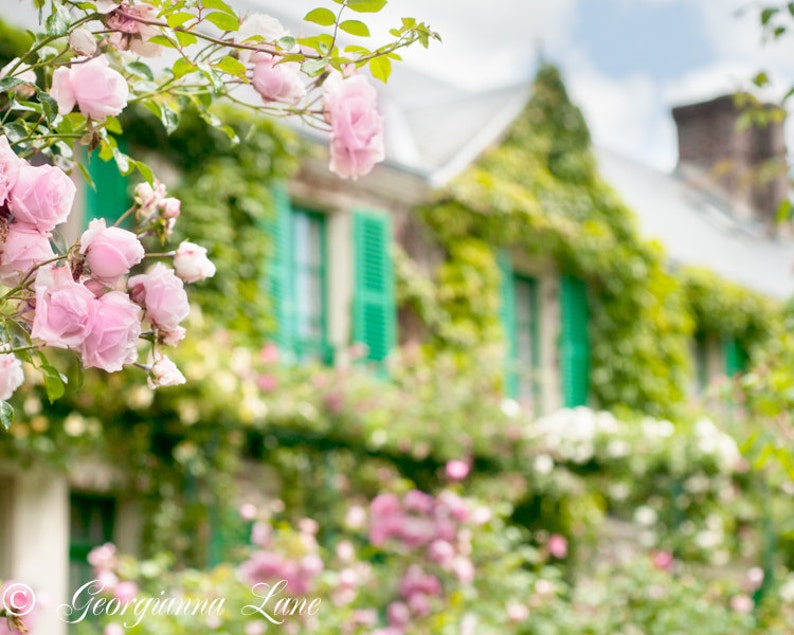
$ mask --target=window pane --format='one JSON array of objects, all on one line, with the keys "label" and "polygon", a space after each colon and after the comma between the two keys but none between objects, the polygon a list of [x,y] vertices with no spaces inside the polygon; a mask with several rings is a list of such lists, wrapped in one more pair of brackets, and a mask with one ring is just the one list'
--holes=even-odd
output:
[{"label": "window pane", "polygon": [[326,254],[324,216],[295,209],[293,213],[294,242],[293,249],[293,277],[295,288],[295,320],[299,358],[322,358],[326,341],[326,280],[324,256]]}]

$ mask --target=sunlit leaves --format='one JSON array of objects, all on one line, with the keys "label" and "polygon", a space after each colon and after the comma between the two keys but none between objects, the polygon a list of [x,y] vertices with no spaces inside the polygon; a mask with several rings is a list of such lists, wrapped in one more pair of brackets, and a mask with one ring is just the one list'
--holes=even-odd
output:
[{"label": "sunlit leaves", "polygon": [[391,61],[388,57],[385,56],[373,57],[369,62],[370,71],[375,78],[385,83],[387,82],[392,70]]},{"label": "sunlit leaves", "polygon": [[345,20],[339,24],[339,28],[347,33],[357,36],[366,37],[370,37],[370,31],[366,24],[358,20]]},{"label": "sunlit leaves", "polygon": [[380,11],[387,5],[387,0],[347,0],[347,5],[351,10],[362,13],[375,13]]},{"label": "sunlit leaves", "polygon": [[305,15],[303,20],[324,26],[329,26],[335,24],[336,20],[335,14],[327,8],[316,8]]}]

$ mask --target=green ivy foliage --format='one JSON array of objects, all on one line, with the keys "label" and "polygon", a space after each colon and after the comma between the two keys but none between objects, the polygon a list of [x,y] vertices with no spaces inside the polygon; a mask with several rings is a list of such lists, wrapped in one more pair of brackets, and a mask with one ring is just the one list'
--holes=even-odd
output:
[{"label": "green ivy foliage", "polygon": [[191,298],[223,327],[256,344],[276,328],[267,295],[261,292],[272,244],[263,226],[274,214],[273,184],[287,179],[296,167],[300,148],[296,135],[272,122],[233,108],[225,108],[217,113],[218,120],[232,126],[240,141],[233,144],[225,133],[193,112],[183,113],[178,130],[169,136],[151,113],[143,109],[133,110],[123,122],[127,139],[137,146],[149,149],[179,173],[178,186],[171,193],[182,201],[183,212],[175,228],[177,239],[188,239],[206,247],[220,274],[194,288]]},{"label": "green ivy foliage", "polygon": [[474,243],[482,251],[509,249],[553,262],[559,271],[583,277],[588,284],[591,313],[591,389],[600,407],[623,408],[654,415],[671,415],[684,400],[690,369],[689,342],[696,328],[743,340],[757,339],[771,321],[774,307],[755,295],[712,276],[708,280],[669,273],[661,246],[639,236],[634,216],[599,177],[590,144],[590,136],[582,114],[569,98],[558,70],[546,64],[538,72],[528,105],[508,130],[503,140],[440,192],[435,201],[422,210],[422,217],[446,252],[447,259],[435,274],[438,309],[449,317],[449,325],[428,324],[434,346],[444,349],[470,348],[477,343],[486,347],[500,341],[502,334],[497,321],[499,301],[498,272],[495,259],[470,254]]}]

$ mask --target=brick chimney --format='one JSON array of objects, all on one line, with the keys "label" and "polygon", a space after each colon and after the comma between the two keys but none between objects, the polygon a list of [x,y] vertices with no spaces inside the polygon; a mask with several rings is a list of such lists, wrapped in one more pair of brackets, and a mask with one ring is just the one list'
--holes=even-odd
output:
[{"label": "brick chimney", "polygon": [[[709,101],[677,107],[672,110],[678,133],[679,160],[678,169],[683,178],[713,189],[715,193],[729,199],[736,214],[741,217],[753,218],[764,223],[770,230],[774,229],[778,206],[787,196],[788,184],[783,120],[771,121],[765,125],[753,124],[739,128],[739,120],[743,111],[736,104],[733,96],[727,95]],[[773,105],[763,105],[766,110],[780,110]]]}]

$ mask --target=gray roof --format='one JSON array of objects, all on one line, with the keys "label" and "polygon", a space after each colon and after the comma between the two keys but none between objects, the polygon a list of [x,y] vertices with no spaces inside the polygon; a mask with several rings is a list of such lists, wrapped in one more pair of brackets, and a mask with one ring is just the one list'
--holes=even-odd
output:
[{"label": "gray roof", "polygon": [[726,279],[776,298],[785,298],[794,294],[794,244],[789,240],[778,239],[767,236],[759,225],[735,217],[731,208],[726,202],[703,189],[696,188],[683,180],[680,175],[663,173],[599,147],[596,152],[600,174],[606,182],[613,186],[625,203],[636,213],[641,233],[662,243],[672,263],[706,267]]}]

